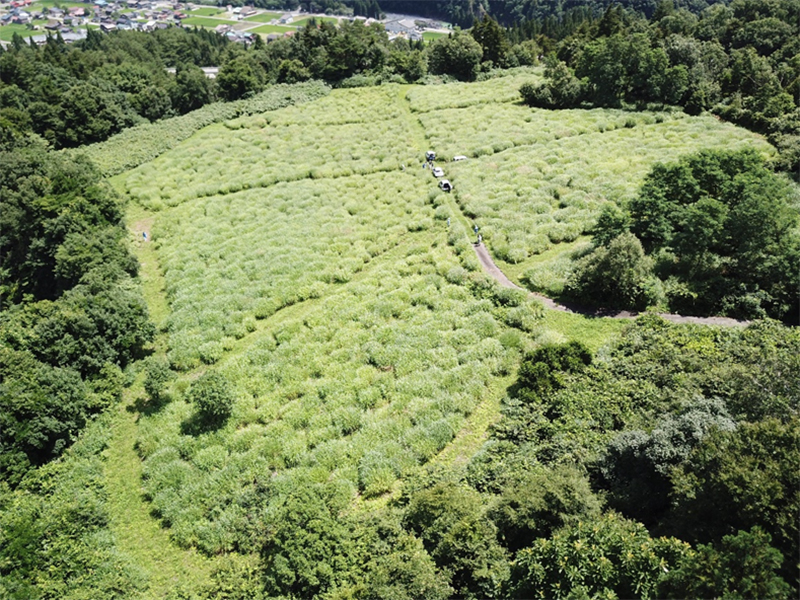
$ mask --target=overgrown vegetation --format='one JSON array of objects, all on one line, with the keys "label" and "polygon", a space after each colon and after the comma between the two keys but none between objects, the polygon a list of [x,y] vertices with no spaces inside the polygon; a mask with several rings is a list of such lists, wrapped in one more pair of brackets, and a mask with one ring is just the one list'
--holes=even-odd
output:
[{"label": "overgrown vegetation", "polygon": [[[760,156],[751,150],[738,151],[704,151],[668,165],[657,164],[646,178],[641,193],[630,202],[629,215],[610,205],[600,219],[596,231],[596,249],[579,264],[569,285],[577,297],[588,302],[605,302],[626,308],[639,308],[664,302],[674,311],[696,314],[726,314],[743,318],[770,317],[796,321],[800,313],[800,238],[798,232],[800,197],[789,183],[769,170]],[[612,287],[601,282],[610,276],[616,284]]]},{"label": "overgrown vegetation", "polygon": [[[2,434],[3,467],[0,494],[0,590],[12,598],[128,597],[219,598],[316,598],[713,597],[732,595],[784,598],[796,595],[798,576],[800,341],[797,331],[770,320],[735,329],[671,325],[651,315],[630,323],[548,311],[522,290],[500,288],[481,271],[470,241],[475,223],[493,252],[533,286],[544,271],[562,288],[583,254],[597,276],[586,285],[634,303],[655,288],[660,257],[686,249],[685,223],[699,223],[715,244],[724,237],[707,216],[733,215],[717,207],[751,199],[758,218],[740,220],[789,235],[761,251],[762,263],[775,258],[792,232],[794,209],[777,195],[793,189],[766,168],[767,142],[718,120],[666,111],[631,112],[615,109],[548,111],[518,105],[518,87],[536,71],[520,70],[473,84],[333,90],[314,84],[276,88],[182,142],[144,143],[137,159],[103,163],[108,171],[139,165],[114,179],[114,185],[138,202],[135,230],[150,234],[135,243],[146,260],[148,293],[164,292],[170,305],[155,355],[131,366],[153,334],[142,307],[116,199],[87,162],[44,153],[35,143],[2,155],[4,191],[15,210],[3,212],[3,286],[16,305],[3,312],[0,397],[6,404]],[[116,546],[136,544],[131,531],[152,515],[174,541],[150,545],[169,555],[171,568],[158,578]],[[420,161],[430,147],[446,159],[463,152],[469,160],[443,165],[457,192],[444,195]],[[123,383],[137,381],[117,419],[93,416],[117,401]],[[498,30],[485,21],[476,40],[484,58]],[[764,309],[792,301],[765,286]],[[53,443],[28,455],[27,434]],[[641,216],[664,212],[664,227],[653,230]],[[132,463],[143,477],[119,486]],[[588,231],[606,252],[589,253]],[[672,197],[670,183],[695,192]],[[196,563],[203,574],[179,580]],[[125,505],[141,509],[126,523]],[[112,143],[94,150],[110,157]]]},{"label": "overgrown vegetation", "polygon": [[800,35],[800,7],[793,1],[756,2],[740,0],[708,7],[698,16],[684,9],[676,9],[671,0],[663,0],[649,22],[617,5],[608,8],[602,19],[595,22],[587,21],[551,47],[553,51],[547,62],[546,81],[522,86],[522,93],[529,104],[546,108],[571,108],[585,103],[594,106],[618,106],[625,103],[643,106],[652,103],[679,105],[692,115],[709,110],[726,119],[767,135],[780,152],[778,167],[795,177],[800,176],[800,65],[797,59]]},{"label": "overgrown vegetation", "polygon": [[70,151],[70,156],[86,155],[106,176],[115,175],[153,160],[208,125],[246,115],[264,112],[325,97],[330,89],[319,81],[293,85],[275,85],[251,98],[228,103],[214,103],[192,111],[185,115],[156,122],[138,125],[113,136],[105,141],[80,147]]},{"label": "overgrown vegetation", "polygon": [[0,151],[0,188],[4,204],[0,219],[0,245],[3,311],[0,315],[0,396],[2,423],[0,434],[0,476],[11,485],[17,485],[32,467],[42,464],[65,451],[90,417],[117,401],[122,391],[122,368],[141,355],[144,347],[154,334],[143,299],[133,280],[138,266],[127,248],[122,218],[122,204],[91,164],[83,160],[67,162],[33,142]]}]

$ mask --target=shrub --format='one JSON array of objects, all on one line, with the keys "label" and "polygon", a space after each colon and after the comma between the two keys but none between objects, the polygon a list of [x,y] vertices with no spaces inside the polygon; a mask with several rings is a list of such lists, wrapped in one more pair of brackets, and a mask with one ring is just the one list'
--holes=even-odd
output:
[{"label": "shrub", "polygon": [[161,357],[149,359],[146,363],[145,368],[145,375],[144,388],[146,393],[153,402],[157,404],[166,399],[166,389],[167,385],[173,377],[173,373],[170,369],[169,361]]},{"label": "shrub", "polygon": [[202,375],[189,387],[187,400],[196,408],[198,419],[206,426],[217,427],[221,425],[229,418],[232,413],[234,402],[234,396],[226,377],[215,371],[210,371]]},{"label": "shrub", "polygon": [[577,300],[596,306],[608,306],[629,309],[642,309],[658,303],[661,298],[659,283],[653,272],[653,261],[645,255],[641,244],[636,236],[630,233],[624,233],[610,242],[608,247],[599,247],[579,261],[572,276],[566,285],[566,292]]}]

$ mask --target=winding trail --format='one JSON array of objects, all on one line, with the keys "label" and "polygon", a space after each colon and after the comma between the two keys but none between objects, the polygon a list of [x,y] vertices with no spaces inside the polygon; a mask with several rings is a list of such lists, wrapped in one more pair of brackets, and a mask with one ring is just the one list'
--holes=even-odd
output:
[{"label": "winding trail", "polygon": [[[569,303],[562,304],[538,293],[528,292],[534,297],[542,302],[549,309],[592,317],[603,317],[621,319],[633,319],[643,313],[611,309],[593,309]],[[666,321],[682,324],[693,324],[723,326],[746,326],[751,322],[724,317],[699,317],[665,313],[655,313]],[[481,244],[472,244],[476,254],[485,271],[489,274],[503,287],[529,291],[513,283],[496,265],[485,246]]]}]

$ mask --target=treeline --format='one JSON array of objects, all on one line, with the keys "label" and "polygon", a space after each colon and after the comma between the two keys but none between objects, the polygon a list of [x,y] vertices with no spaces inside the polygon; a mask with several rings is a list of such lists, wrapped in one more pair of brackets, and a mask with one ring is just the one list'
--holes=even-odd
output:
[{"label": "treeline", "polygon": [[[57,148],[76,147],[104,140],[129,127],[187,113],[216,100],[230,101],[251,97],[273,83],[294,83],[317,78],[337,85],[369,85],[386,81],[417,82],[430,73],[474,80],[480,70],[498,66],[487,44],[478,34],[480,27],[476,26],[474,35],[458,32],[431,45],[399,39],[391,42],[381,24],[367,26],[361,21],[336,25],[312,22],[293,36],[266,45],[260,37],[248,49],[210,31],[173,28],[149,33],[122,31],[106,35],[90,29],[87,39],[69,47],[56,35],[41,47],[30,46],[17,35],[10,49],[0,53],[0,141],[11,142],[34,132]],[[536,62],[536,49],[528,43],[509,48],[503,64],[514,66]],[[207,80],[199,66],[220,65],[216,80]],[[174,75],[167,72],[168,66],[177,69]]]},{"label": "treeline", "polygon": [[603,209],[594,232],[592,250],[578,262],[565,290],[567,296],[586,304],[641,310],[653,305],[680,314],[725,315],[745,319],[770,317],[797,324],[800,317],[800,219],[797,190],[786,178],[775,174],[754,150],[737,151],[702,151],[669,164],[657,164],[646,178],[640,194],[623,208],[609,202]]},{"label": "treeline", "polygon": [[[557,42],[540,34],[536,37],[541,46],[549,48],[545,83],[525,85],[520,92],[530,105],[547,108],[565,108],[583,106],[616,106],[679,105],[692,115],[709,110],[725,119],[766,135],[780,153],[778,168],[799,177],[800,168],[800,6],[798,0],[774,0],[765,2],[734,0],[730,5],[716,4],[696,15],[685,9],[676,9],[671,0],[663,0],[649,21],[617,5],[608,9],[600,20],[583,22],[576,30]],[[515,34],[526,33],[523,26]]]},{"label": "treeline", "polygon": [[[616,4],[649,18],[656,13],[660,0],[437,0],[422,2],[414,0],[380,0],[380,6],[385,12],[402,13],[442,19],[462,27],[469,27],[475,19],[480,19],[485,15],[490,15],[504,25],[509,26],[526,21],[532,21],[556,23],[575,11],[599,17],[612,5]],[[677,0],[676,6],[698,13],[716,2],[706,0]]]},{"label": "treeline", "polygon": [[[86,40],[67,46],[59,36],[51,37],[43,47],[30,46],[17,34],[8,50],[0,53],[0,141],[8,142],[32,132],[41,136],[56,148],[73,147],[103,140],[130,126],[186,113],[200,107],[214,99],[214,88],[198,67],[216,65],[226,60],[226,53],[231,45],[224,37],[204,30],[187,31],[177,27],[148,33],[127,31],[108,35],[89,29]],[[174,77],[166,71],[166,67],[178,67]]]},{"label": "treeline", "polygon": [[155,333],[142,295],[134,281],[138,264],[128,249],[121,202],[91,164],[80,158],[69,160],[47,150],[40,141],[27,140],[0,148],[0,195],[4,200],[0,218],[0,437],[0,484],[15,486],[34,468],[63,453],[92,416],[120,399],[124,382],[123,367],[139,357]]}]

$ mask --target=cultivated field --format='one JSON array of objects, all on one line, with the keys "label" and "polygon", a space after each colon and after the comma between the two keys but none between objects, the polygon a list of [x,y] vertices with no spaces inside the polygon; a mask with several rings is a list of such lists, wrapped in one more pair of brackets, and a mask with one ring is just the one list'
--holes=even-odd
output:
[{"label": "cultivated field", "polygon": [[[471,439],[473,452],[497,415],[498,401],[525,348],[578,335],[596,349],[619,328],[619,322],[548,313],[523,293],[500,290],[479,272],[465,232],[477,222],[496,259],[524,268],[555,289],[569,262],[569,251],[584,239],[604,202],[630,199],[651,165],[703,147],[768,146],[753,135],[707,117],[602,110],[549,112],[519,106],[518,85],[539,75],[523,69],[485,82],[424,87],[396,86],[335,91],[314,101],[211,125],[154,160],[118,176],[116,184],[143,208],[136,209],[152,224],[152,239],[171,312],[161,324],[167,336],[172,365],[187,372],[172,386],[173,402],[140,417],[137,449],[144,461],[145,492],[177,541],[212,553],[247,547],[253,502],[277,502],[283,492],[311,482],[333,482],[358,506],[389,495],[431,461],[465,461],[470,457],[447,451],[452,440]],[[217,431],[193,430],[191,406],[184,400],[187,388],[201,370],[219,370],[233,385],[237,399],[231,419]],[[442,164],[456,189],[453,195],[442,194],[420,160],[428,147],[446,158],[465,153],[468,161]]]},{"label": "cultivated field", "polygon": [[248,117],[205,128],[175,150],[132,171],[123,178],[126,192],[149,208],[176,205],[193,198],[268,186],[279,182],[336,177],[398,170],[418,159],[418,152],[407,144],[408,126],[402,119],[389,117],[385,112],[377,111],[373,120],[365,120],[352,110],[347,118],[347,93],[340,113],[312,110],[310,120],[305,122],[291,111],[282,123],[279,115]]}]

